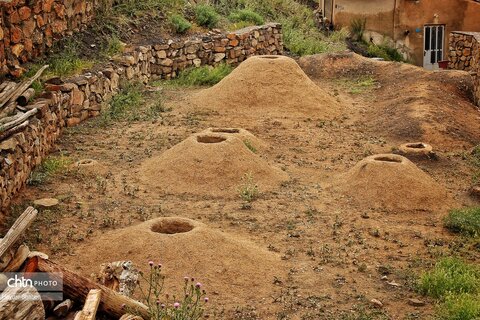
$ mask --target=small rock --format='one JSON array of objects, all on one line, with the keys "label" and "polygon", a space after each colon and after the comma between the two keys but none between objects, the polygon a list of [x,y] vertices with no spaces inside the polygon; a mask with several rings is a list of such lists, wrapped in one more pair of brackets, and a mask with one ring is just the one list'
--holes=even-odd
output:
[{"label": "small rock", "polygon": [[376,299],[371,299],[370,301],[375,307],[379,307],[379,308],[383,307],[383,303],[380,301]]},{"label": "small rock", "polygon": [[58,199],[50,198],[45,198],[43,199],[39,199],[34,201],[34,205],[37,206],[42,207],[46,207],[46,208],[55,206],[59,204],[59,200]]},{"label": "small rock", "polygon": [[413,306],[424,306],[425,304],[425,302],[421,300],[415,298],[412,298],[408,299],[408,304],[412,305]]},{"label": "small rock", "polygon": [[391,286],[397,287],[401,287],[401,284],[396,283],[393,279],[392,281],[386,283],[389,284]]}]

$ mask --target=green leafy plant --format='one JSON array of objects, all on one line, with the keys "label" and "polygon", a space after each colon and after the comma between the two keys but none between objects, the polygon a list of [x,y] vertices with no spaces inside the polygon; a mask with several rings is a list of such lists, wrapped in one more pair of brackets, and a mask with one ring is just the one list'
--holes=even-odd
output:
[{"label": "green leafy plant", "polygon": [[[149,320],[198,320],[203,317],[205,304],[210,300],[206,296],[206,292],[202,288],[202,284],[189,277],[184,278],[183,297],[170,296],[169,294],[164,293],[164,287],[165,277],[162,272],[162,264],[154,265],[154,261],[149,261],[150,271],[146,274],[140,271],[140,276],[146,283],[146,288],[142,288],[142,282],[139,287],[142,298],[142,302],[144,302],[148,308]],[[133,314],[140,314],[135,310],[127,310],[126,311]]]},{"label": "green leafy plant", "polygon": [[144,101],[142,94],[142,84],[135,82],[124,84],[122,90],[116,95],[111,99],[109,106],[103,115],[106,119],[117,120],[123,119],[134,107],[136,107]]},{"label": "green leafy plant", "polygon": [[378,57],[383,59],[387,61],[396,61],[400,62],[404,61],[404,59],[400,52],[395,48],[393,48],[385,44],[377,45],[373,44],[369,44],[367,52],[372,57]]},{"label": "green leafy plant", "polygon": [[61,172],[66,171],[72,162],[71,159],[62,154],[58,156],[50,156],[45,159],[31,174],[27,182],[30,185],[41,185],[47,182],[54,175]]},{"label": "green leafy plant", "polygon": [[230,65],[224,64],[220,64],[214,67],[209,66],[205,66],[194,68],[187,69],[181,72],[177,78],[173,80],[171,84],[185,86],[213,85],[219,82],[230,73],[233,69]]},{"label": "green leafy plant", "polygon": [[456,258],[443,258],[437,263],[433,269],[421,275],[418,284],[418,289],[420,293],[436,298],[440,298],[444,297],[448,294],[453,294],[476,293],[480,290],[480,271],[478,267],[464,263],[464,262]]},{"label": "green leafy plant", "polygon": [[245,145],[251,152],[256,153],[257,151],[257,150],[250,140],[247,139],[243,141]]},{"label": "green leafy plant", "polygon": [[261,25],[265,22],[263,17],[259,14],[249,9],[242,9],[231,13],[228,17],[230,21],[235,22],[247,22],[252,23],[257,25]]},{"label": "green leafy plant", "polygon": [[247,203],[249,203],[255,200],[258,196],[259,192],[257,184],[254,182],[253,175],[250,173],[246,173],[242,178],[242,183],[240,187],[239,188],[239,194],[241,199]]},{"label": "green leafy plant", "polygon": [[104,55],[108,57],[111,57],[117,54],[122,53],[124,49],[124,45],[116,35],[113,35],[108,41],[104,50],[103,51]]},{"label": "green leafy plant", "polygon": [[210,28],[214,28],[216,27],[218,23],[220,18],[218,13],[216,12],[214,7],[207,5],[200,4],[202,5],[197,5],[195,8],[195,14],[196,20],[199,25],[204,26]]},{"label": "green leafy plant", "polygon": [[442,320],[476,320],[480,319],[480,309],[479,296],[475,296],[470,294],[451,294],[446,297],[444,302],[438,306],[437,311],[437,319]]},{"label": "green leafy plant", "polygon": [[454,232],[460,233],[464,235],[469,236],[476,237],[480,235],[480,207],[474,207],[472,208],[467,208],[463,209],[451,210],[444,220],[445,227]]},{"label": "green leafy plant", "polygon": [[192,26],[190,22],[188,21],[182,16],[178,14],[171,15],[170,22],[177,33],[184,33],[189,30]]},{"label": "green leafy plant", "polygon": [[350,30],[352,38],[355,41],[363,41],[363,36],[366,29],[366,22],[367,22],[366,18],[356,18],[358,19],[353,19],[350,24]]}]

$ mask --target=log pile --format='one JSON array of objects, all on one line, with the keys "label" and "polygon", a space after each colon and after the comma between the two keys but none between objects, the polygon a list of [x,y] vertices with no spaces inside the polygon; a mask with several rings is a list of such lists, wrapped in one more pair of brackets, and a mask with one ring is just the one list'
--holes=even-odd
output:
[{"label": "log pile", "polygon": [[28,119],[36,114],[38,110],[37,105],[28,106],[28,104],[35,94],[35,90],[30,87],[34,81],[36,81],[48,67],[48,64],[39,70],[34,76],[19,83],[7,81],[0,84],[0,142],[8,138],[12,135],[24,129],[29,123]]},{"label": "log pile", "polygon": [[[50,260],[46,254],[32,251],[21,241],[25,232],[37,216],[37,210],[29,206],[0,241],[0,320],[21,320],[40,319],[57,320],[61,319],[82,320],[93,320],[97,318],[97,313],[102,315],[102,319],[134,319],[139,320],[148,319],[149,314],[146,306],[128,296],[73,272]],[[34,287],[22,288],[6,288],[7,278],[3,272],[22,272],[26,278],[35,276],[31,273],[61,273],[63,281],[63,301],[42,300],[42,296]],[[21,295],[28,295],[29,299],[10,299],[10,297]],[[140,316],[127,315],[127,310],[135,310]]]}]

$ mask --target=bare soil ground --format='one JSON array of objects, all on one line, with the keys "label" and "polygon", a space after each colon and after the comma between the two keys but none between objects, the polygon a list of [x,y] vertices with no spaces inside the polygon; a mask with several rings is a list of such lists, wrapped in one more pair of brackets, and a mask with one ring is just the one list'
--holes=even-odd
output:
[{"label": "bare soil ground", "polygon": [[[413,289],[414,276],[429,266],[440,256],[455,253],[478,263],[480,252],[471,244],[450,234],[443,228],[442,219],[448,208],[412,210],[358,206],[351,198],[332,187],[346,172],[367,156],[392,152],[400,143],[422,141],[432,144],[439,160],[418,160],[413,162],[448,192],[454,207],[476,204],[467,194],[473,171],[462,155],[480,142],[479,111],[471,104],[468,96],[472,86],[465,74],[457,72],[428,72],[416,67],[393,63],[374,62],[349,54],[332,56],[313,56],[299,61],[302,68],[328,97],[343,109],[338,115],[327,117],[316,109],[293,113],[286,109],[258,108],[254,110],[236,107],[222,108],[195,98],[205,94],[204,88],[163,87],[162,98],[170,111],[162,113],[159,118],[117,122],[106,126],[97,118],[64,132],[57,149],[73,160],[93,159],[98,162],[94,167],[65,170],[40,186],[29,186],[20,194],[12,214],[38,198],[55,197],[62,201],[56,209],[41,210],[36,239],[31,239],[36,249],[49,253],[52,258],[85,275],[97,271],[100,263],[125,258],[144,268],[149,257],[162,262],[172,284],[181,284],[184,275],[194,276],[206,286],[211,302],[209,313],[219,319],[426,319],[434,312],[434,303],[417,295]],[[265,144],[256,154],[272,166],[281,168],[291,179],[270,192],[259,190],[259,198],[248,206],[238,197],[211,197],[207,195],[160,193],[144,184],[138,173],[144,162],[159,156],[188,137],[211,127],[234,127],[247,129]],[[158,217],[184,217],[202,224],[199,231],[171,235],[147,235],[149,227],[140,223]],[[408,304],[408,298],[417,297],[427,302],[425,306],[417,307]],[[383,302],[383,308],[375,308],[370,302],[371,298]],[[159,184],[170,177],[152,174]],[[232,185],[241,185],[241,181],[231,181]],[[257,90],[275,90],[264,86]],[[427,194],[428,190],[411,190]],[[391,189],[403,187],[392,184]]]}]

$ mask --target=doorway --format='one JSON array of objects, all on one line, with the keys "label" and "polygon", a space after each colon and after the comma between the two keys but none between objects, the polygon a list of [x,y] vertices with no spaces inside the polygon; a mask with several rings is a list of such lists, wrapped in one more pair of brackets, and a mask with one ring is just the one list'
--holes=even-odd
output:
[{"label": "doorway", "polygon": [[444,43],[445,29],[445,25],[425,25],[424,28],[424,58],[423,65],[425,69],[434,70],[439,68],[438,62],[443,60],[444,52]]}]

